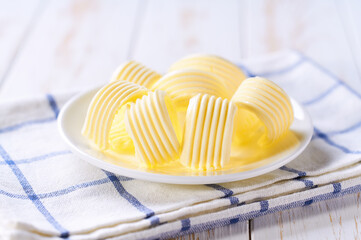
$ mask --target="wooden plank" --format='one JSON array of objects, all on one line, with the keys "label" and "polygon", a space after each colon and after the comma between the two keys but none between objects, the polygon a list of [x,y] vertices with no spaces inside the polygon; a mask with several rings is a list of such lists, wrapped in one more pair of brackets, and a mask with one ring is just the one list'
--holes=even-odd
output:
[{"label": "wooden plank", "polygon": [[[262,0],[257,1],[250,1],[249,14],[250,18],[248,21],[245,37],[247,38],[247,48],[246,57],[252,57],[287,48],[295,49],[300,51],[313,58],[360,92],[361,92],[361,83],[355,63],[353,60],[352,51],[349,46],[338,12],[336,4],[332,1],[302,1],[272,0],[268,1]],[[360,27],[358,22],[357,27]]]},{"label": "wooden plank", "polygon": [[41,6],[40,0],[17,0],[11,1],[1,0],[0,3],[0,61],[0,86],[7,72],[21,47],[25,41],[27,37],[29,31],[36,22],[36,14],[38,14]]},{"label": "wooden plank", "polygon": [[104,83],[108,81],[113,71],[120,62],[128,58],[128,49],[132,40],[132,32],[138,7],[138,1],[88,0],[64,1],[51,1],[44,12],[39,18],[39,22],[30,34],[26,44],[15,61],[0,91],[0,100],[7,100],[52,92],[67,92],[90,88]]},{"label": "wooden plank", "polygon": [[222,56],[231,60],[238,60],[241,56],[241,41],[239,16],[240,8],[240,3],[234,0],[228,1],[226,5],[224,1],[216,0],[209,1],[203,0],[194,1],[190,0],[182,1],[159,1],[149,0],[147,4],[134,49],[132,57],[138,61],[142,62],[148,66],[164,73],[172,63],[188,54],[200,52],[217,54]]},{"label": "wooden plank", "polygon": [[339,15],[341,19],[348,43],[348,45],[351,50],[354,61],[356,63],[358,70],[359,79],[361,82],[361,53],[360,55],[361,49],[361,30],[360,26],[361,20],[361,1],[356,0],[340,1],[335,0]]},{"label": "wooden plank", "polygon": [[249,239],[249,235],[248,228],[249,230],[248,221],[244,222],[239,222],[235,224],[218,228],[211,230],[192,234],[176,238],[173,240],[214,240],[218,239],[227,240],[247,240]]},{"label": "wooden plank", "polygon": [[252,234],[252,239],[269,239],[270,235],[274,239],[361,239],[361,210],[360,205],[361,201],[359,193],[317,203],[305,207],[283,211],[275,214],[266,215],[255,219]]}]

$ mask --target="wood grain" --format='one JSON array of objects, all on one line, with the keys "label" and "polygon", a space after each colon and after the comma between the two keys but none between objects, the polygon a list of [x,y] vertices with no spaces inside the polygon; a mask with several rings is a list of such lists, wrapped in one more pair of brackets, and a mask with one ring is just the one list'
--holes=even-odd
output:
[{"label": "wood grain", "polygon": [[79,0],[73,1],[67,0],[65,1],[50,1],[42,15],[38,17],[38,22],[28,38],[26,44],[18,55],[0,91],[0,100],[9,100],[21,97],[28,97],[49,92],[67,92],[90,88],[107,82],[116,66],[126,59],[131,41],[132,33],[139,1],[121,1]]},{"label": "wood grain", "polygon": [[241,49],[239,12],[240,6],[239,2],[233,0],[227,1],[227,4],[220,0],[212,1],[201,0],[193,1],[188,0],[184,1],[165,1],[149,0],[147,4],[142,21],[139,27],[139,34],[134,47],[134,52],[131,57],[161,72],[165,72],[172,63],[188,54],[200,52],[217,54],[233,60],[241,58]]},{"label": "wood grain", "polygon": [[361,30],[360,26],[361,20],[361,1],[354,0],[342,1],[335,0],[339,15],[342,22],[345,33],[348,43],[348,45],[351,50],[353,58],[358,70],[358,78],[361,82],[361,53],[360,55],[361,49]]},{"label": "wood grain", "polygon": [[[338,8],[334,1],[310,1],[262,0],[250,1],[250,5],[249,9],[251,18],[248,22],[245,36],[247,39],[247,46],[246,57],[252,57],[287,48],[295,49],[313,58],[350,85],[361,92],[361,82],[356,63],[354,61],[353,52],[345,34],[344,28],[338,12]],[[359,22],[355,26],[360,26]]]},{"label": "wood grain", "polygon": [[220,239],[225,240],[248,240],[250,235],[248,221],[244,222],[239,222],[235,224],[218,228],[198,233],[195,233],[188,235],[172,239],[175,240],[203,240],[201,239],[210,240]]},{"label": "wood grain", "polygon": [[315,203],[309,206],[296,209],[292,209],[260,217],[256,219],[255,218],[252,235],[252,239],[268,239],[269,236],[273,236],[274,239],[361,239],[361,218],[360,214],[361,210],[360,205],[361,201],[360,197],[360,193],[357,193],[336,199]]},{"label": "wood grain", "polygon": [[36,19],[36,14],[38,14],[42,4],[41,4],[40,0],[28,0],[30,1],[17,0],[11,1],[1,0],[0,3],[0,62],[0,87],[7,75],[8,69],[10,69],[17,55],[21,50],[21,48],[26,41],[28,34],[31,30]]}]

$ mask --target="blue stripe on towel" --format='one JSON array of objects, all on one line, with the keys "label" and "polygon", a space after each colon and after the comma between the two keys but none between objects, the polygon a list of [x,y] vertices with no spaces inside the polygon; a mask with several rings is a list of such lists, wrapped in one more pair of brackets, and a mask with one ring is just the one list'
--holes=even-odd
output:
[{"label": "blue stripe on towel", "polygon": [[39,124],[49,123],[50,122],[54,122],[56,119],[53,117],[49,118],[47,118],[35,120],[31,120],[20,123],[10,126],[5,127],[0,129],[0,134],[9,132],[17,130],[27,126]]},{"label": "blue stripe on towel", "polygon": [[64,195],[66,195],[79,189],[81,189],[88,188],[88,187],[100,185],[111,182],[109,178],[105,178],[101,179],[88,182],[78,184],[59,190],[47,193],[39,194],[38,195],[40,199],[47,198],[58,197]]},{"label": "blue stripe on towel", "polygon": [[190,219],[188,218],[186,219],[181,220],[181,224],[182,226],[181,231],[185,231],[189,230],[191,226]]},{"label": "blue stripe on towel", "polygon": [[341,183],[334,183],[332,184],[334,188],[333,194],[334,193],[335,194],[341,192],[342,188]]},{"label": "blue stripe on towel", "polygon": [[217,184],[206,184],[206,186],[210,187],[216,190],[220,191],[224,193],[224,198],[225,198],[229,197],[233,195],[233,191],[222,186]]},{"label": "blue stripe on towel", "polygon": [[51,108],[54,114],[54,117],[47,118],[34,120],[31,120],[20,123],[11,126],[3,127],[5,128],[0,128],[0,134],[9,132],[14,131],[27,126],[39,124],[47,123],[55,121],[59,113],[59,109],[54,97],[52,95],[48,94],[47,93],[46,97]]},{"label": "blue stripe on towel", "polygon": [[[56,197],[69,194],[78,190],[94,186],[101,185],[111,182],[111,180],[107,177],[105,178],[104,178],[92,181],[82,183],[78,184],[62,189],[51,192],[38,194],[39,199],[44,199],[49,198]],[[22,199],[26,200],[28,199],[27,195],[16,194],[7,192],[3,190],[0,190],[0,194],[3,195],[7,196],[11,198]],[[118,176],[118,179],[123,182],[124,181],[129,181],[134,179],[123,176]]]},{"label": "blue stripe on towel", "polygon": [[53,112],[54,112],[55,118],[57,118],[59,113],[59,109],[54,97],[51,94],[47,94],[46,96],[50,106]]},{"label": "blue stripe on towel", "polygon": [[295,178],[295,180],[299,181],[304,183],[307,188],[313,188],[317,187],[317,185],[315,186],[313,182],[313,181],[306,179],[301,178],[299,177],[300,178]]},{"label": "blue stripe on towel", "polygon": [[[39,194],[38,193],[39,198],[48,198],[55,197],[63,195],[66,195],[77,190],[87,188],[93,186],[101,185],[112,181],[107,177],[108,178],[104,178],[87,182],[78,184],[59,190],[47,193]],[[134,179],[123,176],[118,176],[118,180],[122,182],[125,181],[129,181]]]},{"label": "blue stripe on towel", "polygon": [[279,75],[287,73],[293,70],[294,70],[305,62],[305,58],[301,57],[297,60],[297,61],[286,67],[282,69],[266,72],[257,73],[257,76],[270,77],[275,75]]},{"label": "blue stripe on towel", "polygon": [[204,186],[207,186],[219,191],[223,192],[224,194],[225,195],[221,198],[228,198],[230,201],[231,205],[234,205],[239,203],[239,199],[237,197],[231,196],[233,195],[233,191],[222,186],[217,184],[207,184]]},{"label": "blue stripe on towel", "polygon": [[307,105],[311,105],[317,102],[318,102],[323,99],[330,94],[341,85],[339,82],[337,82],[328,89],[322,93],[318,96],[316,97],[311,100],[306,101],[301,104]]},{"label": "blue stripe on towel", "polygon": [[[26,164],[31,163],[36,161],[45,160],[49,158],[50,158],[63,155],[70,154],[71,154],[71,151],[67,150],[62,150],[64,151],[59,151],[53,152],[38,156],[32,158],[17,160],[13,160],[14,163],[18,165],[21,164]],[[0,162],[0,165],[4,165],[7,163],[3,162]]]},{"label": "blue stripe on towel", "polygon": [[303,206],[308,206],[312,204],[313,202],[313,200],[311,199],[306,201],[305,201]]},{"label": "blue stripe on towel", "polygon": [[262,201],[260,203],[260,208],[261,206],[260,212],[264,212],[268,210],[269,206],[269,204],[267,200]]},{"label": "blue stripe on towel", "polygon": [[232,196],[228,197],[229,201],[230,199],[231,205],[235,205],[239,203],[239,199],[237,197]]},{"label": "blue stripe on towel", "polygon": [[321,65],[313,59],[297,51],[294,51],[297,53],[302,57],[309,63],[320,71],[322,72],[337,82],[343,85],[347,90],[360,99],[361,99],[361,94],[359,93],[349,86],[343,81],[330,71],[328,69]]},{"label": "blue stripe on towel", "polygon": [[[132,205],[140,211],[146,214],[146,218],[150,218],[151,224],[155,224],[159,223],[159,218],[157,221],[156,219],[155,212],[144,205],[135,197],[127,191],[126,190],[120,182],[120,181],[117,176],[110,172],[103,170],[108,177],[109,178],[120,195]],[[150,217],[155,216],[152,218]]]},{"label": "blue stripe on towel", "polygon": [[232,218],[231,220],[230,218],[230,223],[228,224],[233,224],[238,223],[240,219],[238,218]]},{"label": "blue stripe on towel", "polygon": [[29,199],[27,195],[16,194],[14,193],[10,193],[6,191],[0,189],[0,194],[11,198],[18,199],[28,200]]},{"label": "blue stripe on towel", "polygon": [[294,169],[286,166],[282,166],[281,168],[280,166],[280,169],[286,171],[298,174],[299,178],[300,177],[306,176],[306,172],[297,170],[298,169]]},{"label": "blue stripe on towel", "polygon": [[160,220],[158,216],[154,215],[148,218],[150,222],[150,225],[153,226],[158,225],[160,222]]},{"label": "blue stripe on towel", "polygon": [[238,64],[238,67],[242,69],[242,70],[245,74],[247,78],[253,77],[257,76],[253,74],[251,70],[250,72],[250,69],[244,65],[242,64]]},{"label": "blue stripe on towel", "polygon": [[325,133],[326,135],[331,136],[342,134],[346,133],[351,132],[359,128],[360,126],[361,128],[361,121],[349,127],[342,130],[332,131]]},{"label": "blue stripe on towel", "polygon": [[313,181],[306,179],[301,178],[305,176],[306,176],[306,172],[302,171],[292,168],[284,166],[283,166],[279,169],[290,172],[295,173],[299,176],[293,180],[299,181],[304,183],[307,188],[311,188],[318,187],[314,185]]},{"label": "blue stripe on towel", "polygon": [[[265,211],[258,210],[240,214],[225,218],[197,224],[192,225],[186,234],[195,232],[204,231],[218,227],[229,225],[231,220],[237,218],[241,221],[243,221],[268,214],[285,210],[297,207],[306,206],[311,204],[315,202],[318,202],[353,193],[361,191],[361,185],[357,185],[346,189],[341,190],[336,195],[332,192],[327,193],[314,196],[310,199],[305,200],[305,199],[283,204],[269,208]],[[168,232],[159,233],[161,234],[152,237],[152,239],[156,238],[163,239],[167,239],[178,235],[180,230],[172,230]],[[263,207],[264,209],[267,207]]]},{"label": "blue stripe on towel", "polygon": [[336,148],[337,148],[347,154],[361,154],[361,151],[357,150],[351,150],[346,147],[336,143],[330,139],[327,135],[319,130],[320,129],[314,128],[315,136],[320,138],[322,139],[328,144]]},{"label": "blue stripe on towel", "polygon": [[265,77],[269,77],[271,76],[284,74],[289,72],[295,69],[305,62],[305,57],[304,59],[301,55],[298,60],[295,62],[283,68],[277,70],[265,72],[258,72],[256,73],[252,71],[247,67],[243,64],[238,64],[238,65],[243,71],[247,77],[254,77],[258,76]]},{"label": "blue stripe on towel", "polygon": [[237,206],[241,206],[246,204],[246,202],[244,201],[239,203],[238,202]]},{"label": "blue stripe on towel", "polygon": [[69,236],[69,232],[57,222],[57,221],[50,213],[43,204],[24,175],[19,168],[13,161],[3,147],[0,144],[0,155],[8,165],[9,166],[21,185],[28,197],[39,211],[46,219],[52,226],[60,232],[60,237],[63,238],[68,238]]}]

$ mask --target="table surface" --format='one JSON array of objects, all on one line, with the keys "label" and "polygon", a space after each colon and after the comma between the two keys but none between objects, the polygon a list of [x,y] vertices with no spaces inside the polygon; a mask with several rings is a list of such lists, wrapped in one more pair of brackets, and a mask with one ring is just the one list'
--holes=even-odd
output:
[{"label": "table surface", "polygon": [[[318,0],[276,1],[266,0],[222,1],[140,0],[126,1],[104,0],[14,0],[10,1],[0,0],[0,102],[22,99],[49,92],[54,93],[73,92],[99,85],[107,81],[118,64],[127,59],[134,59],[160,72],[164,72],[172,62],[190,53],[201,52],[217,54],[234,61],[244,58],[254,57],[284,49],[296,49],[315,59],[361,93],[361,0]],[[316,203],[306,207],[292,209],[264,216],[229,226],[178,238],[183,239],[313,239],[361,239],[361,222],[360,193],[340,198]]]}]

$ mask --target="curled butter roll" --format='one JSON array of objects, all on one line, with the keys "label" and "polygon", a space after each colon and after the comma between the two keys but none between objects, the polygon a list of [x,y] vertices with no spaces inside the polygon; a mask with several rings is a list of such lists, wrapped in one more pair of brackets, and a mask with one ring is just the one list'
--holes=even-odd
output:
[{"label": "curled butter roll", "polygon": [[226,99],[218,98],[214,96],[199,94],[191,99],[189,105],[186,116],[186,119],[182,150],[180,160],[182,164],[193,169],[204,170],[210,170],[219,169],[225,166],[225,164],[229,162],[230,158],[231,146],[233,130],[233,124],[234,118],[237,108],[234,104]]},{"label": "curled butter roll", "polygon": [[131,82],[123,81],[116,81],[118,82],[113,82],[106,85],[99,90],[93,98],[89,106],[84,124],[82,130],[82,134],[87,137],[101,150],[105,150],[109,145],[108,141],[109,133],[113,120],[117,112],[120,108],[128,103],[136,100],[149,92],[146,88]]},{"label": "curled butter roll", "polygon": [[174,100],[176,105],[182,110],[186,110],[190,99],[198,93],[214,95],[218,97],[227,98],[228,96],[226,88],[221,79],[217,75],[199,70],[189,69],[184,69],[179,71],[175,71],[168,73],[161,78],[153,85],[152,89],[160,89],[166,91],[170,97]]},{"label": "curled butter roll", "polygon": [[293,121],[294,116],[292,106],[289,98],[285,91],[273,82],[264,78],[258,77],[246,79],[239,87],[231,100],[233,102],[241,109],[245,109],[255,114],[264,125],[266,129],[266,133],[268,140],[272,142],[280,138],[289,128]]},{"label": "curled butter roll", "polygon": [[111,82],[121,80],[123,80],[136,83],[147,88],[151,88],[152,85],[160,78],[161,78],[161,75],[154,71],[135,61],[127,61],[119,66],[114,72],[111,79]]},{"label": "curled butter roll", "polygon": [[132,141],[130,137],[126,131],[125,124],[125,118],[124,120],[126,106],[122,106],[119,110],[115,116],[109,132],[109,136],[108,140],[111,150],[121,153],[134,153],[134,146]]},{"label": "curled butter roll", "polygon": [[167,162],[176,159],[179,154],[180,145],[177,136],[176,131],[173,125],[177,126],[177,120],[171,112],[169,115],[169,111],[172,111],[169,100],[165,99],[166,95],[165,91],[156,90],[155,92],[151,92],[146,96],[127,106],[125,117],[126,129],[134,143],[136,158],[140,160],[145,165],[150,168],[155,167],[157,164]]},{"label": "curled butter roll", "polygon": [[204,54],[196,54],[184,58],[176,62],[170,67],[169,71],[176,71],[184,69],[196,69],[204,71],[213,73],[220,77],[224,80],[224,84],[225,84],[228,92],[229,98],[231,97],[238,87],[246,77],[245,75],[239,67],[225,59],[217,56]]}]

